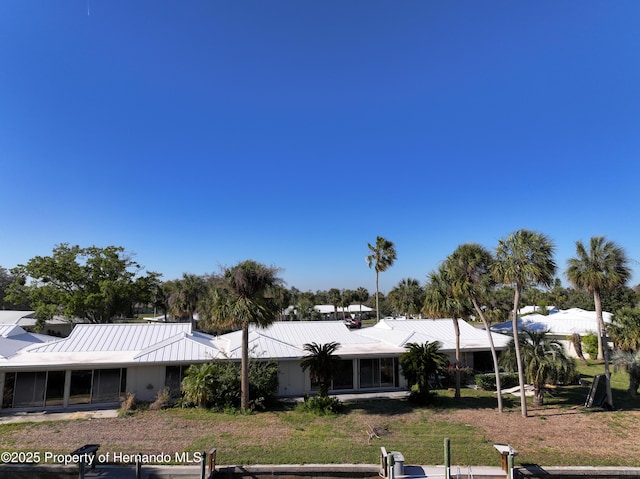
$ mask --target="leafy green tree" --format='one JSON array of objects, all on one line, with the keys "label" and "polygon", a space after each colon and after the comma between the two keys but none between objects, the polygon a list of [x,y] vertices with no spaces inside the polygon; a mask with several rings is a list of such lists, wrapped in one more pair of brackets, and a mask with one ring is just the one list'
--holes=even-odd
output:
[{"label": "leafy green tree", "polygon": [[553,256],[554,252],[553,242],[544,235],[527,230],[521,229],[500,240],[496,249],[492,272],[495,280],[499,283],[510,285],[514,288],[513,308],[511,313],[517,368],[521,393],[521,409],[523,417],[527,417],[527,407],[524,389],[524,373],[520,351],[520,345],[517,319],[520,299],[525,288],[531,285],[540,285],[549,286],[553,283],[556,266]]},{"label": "leafy green tree", "polygon": [[607,328],[614,342],[616,349],[623,351],[632,351],[630,352],[640,351],[640,308],[630,308],[626,307],[619,310],[613,315],[611,324]]},{"label": "leafy green tree", "polygon": [[246,410],[249,405],[249,379],[248,375],[249,357],[248,341],[250,324],[265,327],[276,321],[280,310],[280,305],[273,294],[274,287],[283,282],[277,275],[279,270],[274,267],[269,267],[252,260],[245,260],[230,268],[226,268],[223,272],[220,283],[211,288],[209,295],[201,305],[201,315],[204,320],[220,326],[238,327],[242,330],[241,387],[241,409]]},{"label": "leafy green tree", "polygon": [[491,274],[491,270],[494,259],[491,253],[485,248],[477,244],[468,243],[460,246],[446,259],[445,266],[453,282],[452,294],[470,301],[477,315],[481,320],[487,333],[494,367],[498,406],[499,412],[503,411],[501,387],[498,358],[490,328],[490,322],[487,318],[482,307],[488,301],[494,286],[494,281]]},{"label": "leafy green tree", "polygon": [[404,347],[408,350],[400,356],[400,365],[403,373],[408,382],[411,386],[413,399],[419,402],[427,402],[431,388],[430,383],[431,379],[436,379],[438,375],[442,374],[448,366],[449,362],[447,355],[439,351],[441,343],[437,341],[422,344],[414,343],[409,343]]},{"label": "leafy green tree", "polygon": [[318,383],[319,397],[326,397],[330,388],[331,382],[340,364],[340,357],[335,355],[336,350],[339,348],[340,344],[336,342],[321,344],[313,343],[304,344],[304,349],[308,354],[302,359],[301,366],[303,371],[309,370],[312,382]]},{"label": "leafy green tree", "polygon": [[101,248],[94,246],[83,248],[62,243],[54,248],[52,256],[36,256],[23,265],[13,268],[12,272],[17,278],[9,288],[8,301],[20,303],[26,300],[35,311],[35,316],[41,324],[58,313],[68,318],[79,318],[94,323],[104,323],[131,313],[136,302],[145,301],[151,296],[151,290],[158,282],[156,273],[148,273],[146,277],[141,275],[142,268],[122,247],[112,246]]},{"label": "leafy green tree", "polygon": [[342,309],[342,316],[343,322],[346,318],[346,314],[353,300],[355,292],[352,290],[346,289],[341,292],[341,298],[339,303]]},{"label": "leafy green tree", "polygon": [[[520,345],[520,352],[526,378],[534,386],[534,406],[542,406],[544,402],[544,393],[545,385],[549,383],[567,382],[576,377],[576,365],[573,358],[568,357],[561,343],[557,340],[550,337],[546,331],[533,331],[524,329],[519,339]],[[501,363],[508,371],[513,371],[518,367],[515,339],[511,341],[501,357]]]},{"label": "leafy green tree", "polygon": [[424,298],[424,290],[417,279],[409,278],[404,278],[388,293],[388,299],[394,310],[407,317],[418,314],[420,312]]},{"label": "leafy green tree", "polygon": [[6,297],[8,294],[11,284],[17,281],[21,281],[19,277],[13,274],[5,268],[0,266],[0,310],[28,310],[30,306],[27,301],[27,298],[22,298],[21,303],[10,302]]},{"label": "leafy green tree", "polygon": [[570,282],[576,287],[589,292],[593,295],[598,325],[599,346],[597,360],[605,359],[603,337],[606,333],[605,326],[602,315],[601,292],[610,291],[626,283],[631,273],[624,250],[611,241],[607,241],[601,236],[591,237],[589,252],[581,241],[576,241],[576,257],[569,259],[566,274]]},{"label": "leafy green tree", "polygon": [[458,318],[466,316],[470,310],[470,304],[466,299],[455,295],[454,290],[454,282],[446,265],[442,265],[437,272],[430,272],[428,282],[425,288],[425,295],[423,308],[423,312],[430,318],[445,318],[449,317],[452,319],[455,335],[455,340],[456,349],[455,354],[456,386],[455,397],[460,399],[461,381],[461,371],[460,328],[459,330]]},{"label": "leafy green tree", "polygon": [[395,262],[397,255],[395,248],[394,243],[380,236],[377,236],[375,246],[368,242],[368,248],[371,254],[366,257],[366,260],[369,268],[374,267],[376,274],[376,313],[377,321],[380,322],[379,291],[379,273],[386,271]]},{"label": "leafy green tree", "polygon": [[212,363],[206,364],[192,365],[187,369],[181,386],[184,400],[188,403],[192,403],[202,408],[206,407],[211,403],[215,385],[214,381],[216,376],[216,365]]},{"label": "leafy green tree", "polygon": [[638,392],[638,388],[640,384],[640,350],[632,351],[617,350],[613,355],[612,360],[616,370],[623,369],[628,373],[629,379],[629,386],[627,392],[632,397],[637,397]]}]

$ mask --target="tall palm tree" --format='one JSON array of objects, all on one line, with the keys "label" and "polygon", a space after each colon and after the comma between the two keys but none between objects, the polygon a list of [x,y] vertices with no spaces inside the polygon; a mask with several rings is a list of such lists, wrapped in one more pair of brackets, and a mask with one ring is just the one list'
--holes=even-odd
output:
[{"label": "tall palm tree", "polygon": [[354,299],[356,301],[357,301],[360,307],[360,315],[362,318],[362,303],[366,302],[369,298],[369,292],[366,288],[362,287],[358,287],[355,292]]},{"label": "tall palm tree", "polygon": [[172,315],[179,317],[188,317],[194,330],[195,328],[195,322],[194,315],[197,310],[199,301],[205,296],[207,289],[207,284],[204,277],[193,274],[184,273],[181,279],[173,281],[171,288],[172,292],[169,295],[169,309]]},{"label": "tall palm tree", "polygon": [[430,272],[428,283],[425,288],[425,296],[423,310],[427,317],[434,318],[444,318],[449,317],[452,319],[455,335],[455,354],[456,386],[455,397],[460,399],[461,379],[461,375],[460,366],[461,362],[460,339],[460,331],[458,322],[458,318],[465,316],[469,313],[469,303],[464,302],[454,294],[454,285],[453,280],[445,266],[443,264],[437,272]]},{"label": "tall palm tree", "polygon": [[395,248],[394,243],[380,236],[377,236],[375,246],[368,242],[368,247],[371,253],[366,258],[367,263],[369,268],[374,267],[376,274],[376,313],[377,321],[380,322],[379,297],[379,273],[386,271],[390,267],[391,267],[396,259],[397,255]]},{"label": "tall palm tree", "polygon": [[331,382],[339,366],[340,357],[335,355],[335,351],[339,348],[340,344],[336,342],[332,342],[319,345],[314,342],[303,345],[304,350],[309,353],[302,359],[301,366],[303,371],[309,370],[312,381],[317,382],[319,390],[319,396],[323,397],[327,397]]},{"label": "tall palm tree", "polygon": [[476,313],[483,323],[488,337],[493,362],[496,381],[498,408],[499,412],[503,411],[501,387],[498,358],[490,328],[490,324],[481,306],[488,301],[490,291],[493,289],[494,283],[491,273],[491,268],[494,260],[492,254],[485,248],[477,244],[468,243],[459,246],[447,259],[445,265],[453,282],[453,294],[470,300]]},{"label": "tall palm tree", "polygon": [[403,278],[389,293],[388,298],[393,308],[406,317],[419,313],[421,308],[424,296],[424,290],[417,279],[409,278]]},{"label": "tall palm tree", "polygon": [[576,287],[592,294],[594,299],[598,329],[598,360],[605,359],[605,345],[602,338],[605,334],[605,325],[603,320],[602,311],[601,292],[610,291],[626,283],[631,273],[625,251],[613,242],[607,241],[601,236],[595,236],[590,239],[589,252],[581,241],[576,241],[576,257],[569,259],[566,274],[569,281]]},{"label": "tall palm tree", "polygon": [[[518,339],[520,343],[520,352],[527,379],[534,386],[534,406],[542,406],[544,401],[544,389],[546,384],[550,382],[555,383],[560,380],[571,378],[576,373],[576,366],[573,358],[568,357],[562,345],[559,341],[548,336],[548,331],[533,331],[525,329]],[[503,353],[501,359],[503,365],[508,369],[513,370],[516,364],[515,337]]]},{"label": "tall palm tree", "polygon": [[242,329],[241,372],[241,409],[245,410],[249,407],[248,348],[249,326],[253,324],[261,327],[265,327],[271,324],[277,319],[281,306],[273,293],[274,287],[281,284],[282,280],[277,276],[278,268],[266,266],[253,260],[245,260],[230,268],[226,268],[223,272],[221,284],[215,286],[211,289],[209,298],[202,304],[202,312],[203,318],[211,321],[218,326],[237,327]]},{"label": "tall palm tree", "polygon": [[553,282],[556,266],[553,256],[554,246],[550,239],[543,234],[521,229],[498,241],[495,256],[495,261],[492,266],[492,274],[497,282],[514,287],[514,296],[512,314],[512,324],[521,397],[521,408],[523,417],[527,417],[527,407],[524,386],[525,382],[520,347],[517,319],[520,299],[523,291],[528,285],[537,285],[550,286]]},{"label": "tall palm tree", "polygon": [[337,308],[340,303],[341,303],[342,295],[340,290],[336,288],[331,288],[328,292],[328,298],[330,302],[330,304],[332,304],[334,308],[334,320],[337,320]]}]

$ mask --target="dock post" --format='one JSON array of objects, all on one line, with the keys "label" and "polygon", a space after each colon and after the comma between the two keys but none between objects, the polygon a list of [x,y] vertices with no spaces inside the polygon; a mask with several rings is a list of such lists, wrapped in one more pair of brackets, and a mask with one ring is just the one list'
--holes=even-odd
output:
[{"label": "dock post", "polygon": [[507,469],[508,477],[509,479],[513,479],[514,459],[514,454],[510,452],[507,457]]},{"label": "dock post", "polygon": [[141,479],[142,475],[142,470],[141,472],[142,466],[142,464],[139,458],[136,458],[135,468],[136,474],[136,479]]},{"label": "dock post", "polygon": [[450,439],[445,437],[444,442],[444,449],[445,475],[445,479],[449,479],[451,478],[450,469],[451,464],[450,455]]},{"label": "dock post", "polygon": [[201,468],[200,473],[200,479],[206,479],[206,471],[207,459],[207,455],[206,451],[202,453],[200,464]]}]

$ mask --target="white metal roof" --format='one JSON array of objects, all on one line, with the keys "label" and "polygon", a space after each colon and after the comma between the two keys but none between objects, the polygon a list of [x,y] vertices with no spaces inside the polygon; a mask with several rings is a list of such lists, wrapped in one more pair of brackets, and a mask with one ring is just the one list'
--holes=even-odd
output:
[{"label": "white metal roof", "polygon": [[[428,319],[404,320],[384,319],[371,328],[365,328],[358,330],[357,334],[364,335],[394,344],[403,348],[409,343],[421,343],[438,341],[442,344],[441,351],[446,352],[455,351],[455,332],[452,319],[438,319],[434,320]],[[489,339],[486,331],[475,327],[460,319],[458,323],[460,332],[460,346],[462,350],[468,351],[489,350]],[[492,333],[494,344],[497,350],[504,349],[510,340],[508,336]]]},{"label": "white metal roof", "polygon": [[43,343],[47,341],[55,340],[56,338],[44,335],[30,333],[26,332],[23,328],[17,325],[0,325],[0,360],[6,360],[16,355],[21,350],[29,346]]},{"label": "white metal roof", "polygon": [[[561,310],[556,313],[548,315],[532,314],[518,318],[518,326],[519,330],[526,329],[537,331],[547,330],[554,335],[570,336],[575,333],[582,335],[594,333],[598,330],[596,315],[595,311],[588,311],[578,308],[572,308],[567,310]],[[512,333],[512,321],[508,321],[491,327],[492,331],[504,333]],[[611,320],[612,314],[608,312],[603,312],[603,320],[608,324]]]},{"label": "white metal roof", "polygon": [[34,313],[34,311],[27,311],[5,310],[0,310],[0,324],[12,324],[25,325],[20,322],[23,318],[26,318]]}]

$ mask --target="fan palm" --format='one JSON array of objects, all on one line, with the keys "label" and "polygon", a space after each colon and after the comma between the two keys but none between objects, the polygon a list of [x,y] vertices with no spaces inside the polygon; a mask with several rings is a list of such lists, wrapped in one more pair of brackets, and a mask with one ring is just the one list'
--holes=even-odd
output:
[{"label": "fan palm", "polygon": [[481,306],[488,300],[488,293],[493,287],[494,283],[490,273],[494,259],[490,252],[479,244],[468,244],[460,245],[447,259],[445,264],[453,283],[453,294],[470,300],[476,313],[483,323],[488,337],[495,373],[497,393],[498,411],[503,412],[501,386],[497,354],[490,329],[490,325]]},{"label": "fan palm", "polygon": [[241,370],[241,409],[246,410],[249,404],[248,349],[249,326],[253,324],[261,327],[265,327],[271,324],[277,319],[280,309],[280,305],[272,293],[274,287],[283,282],[277,275],[278,269],[274,267],[269,267],[252,260],[245,260],[232,267],[224,269],[220,284],[211,289],[209,297],[202,307],[202,317],[219,326],[226,327],[239,327],[242,331]]},{"label": "fan palm", "polygon": [[601,293],[615,288],[626,283],[630,276],[630,270],[627,265],[628,261],[624,250],[611,241],[606,241],[604,237],[600,236],[590,238],[589,252],[581,241],[576,241],[576,257],[569,259],[566,274],[569,281],[576,287],[593,294],[598,326],[598,360],[604,359],[604,345],[602,339],[605,329],[602,313]]},{"label": "fan palm", "polygon": [[460,399],[461,379],[460,365],[461,361],[460,340],[460,331],[458,322],[458,318],[467,315],[470,309],[469,303],[456,296],[453,290],[454,286],[452,278],[444,265],[436,272],[430,272],[428,283],[425,288],[425,296],[423,308],[423,312],[429,317],[434,318],[444,318],[449,317],[452,319],[455,336],[455,352],[456,386],[455,397]]},{"label": "fan palm", "polygon": [[617,311],[613,316],[611,324],[607,328],[614,342],[617,349],[623,351],[640,351],[640,308],[630,308],[626,307]]},{"label": "fan palm", "polygon": [[496,249],[495,260],[492,266],[492,273],[496,281],[500,283],[514,285],[514,294],[512,314],[512,325],[519,382],[521,393],[521,408],[523,417],[527,417],[527,406],[524,391],[524,374],[520,349],[520,342],[518,336],[517,313],[522,292],[528,285],[536,285],[551,286],[556,269],[556,265],[553,259],[554,247],[552,242],[545,235],[527,230],[521,229],[500,240]]},{"label": "fan palm", "polygon": [[640,350],[636,351],[624,351],[620,350],[615,352],[612,359],[616,370],[623,369],[629,374],[629,385],[628,392],[631,397],[636,397],[639,385],[640,385]]},{"label": "fan palm", "polygon": [[607,241],[601,236],[595,236],[590,239],[589,252],[581,241],[576,241],[576,257],[569,259],[566,274],[568,279],[574,286],[593,294],[598,328],[598,360],[604,359],[605,374],[607,378],[607,400],[610,406],[613,406],[612,395],[610,385],[609,358],[606,336],[606,329],[602,314],[601,292],[612,290],[621,285],[625,284],[631,274],[625,251],[613,242]]},{"label": "fan palm", "polygon": [[378,323],[380,319],[379,300],[379,273],[385,271],[394,264],[397,254],[395,248],[394,243],[380,236],[377,236],[375,245],[368,243],[368,247],[371,252],[366,258],[367,263],[369,268],[374,267],[376,274],[376,314]]},{"label": "fan palm", "polygon": [[416,314],[420,311],[424,296],[424,290],[417,279],[409,278],[404,278],[389,292],[388,299],[394,309],[395,309],[403,315],[407,317]]},{"label": "fan palm", "polygon": [[[523,330],[523,335],[519,337],[521,358],[524,365],[524,372],[527,379],[534,387],[534,406],[542,406],[544,401],[544,391],[546,384],[569,379],[575,375],[576,371],[575,361],[567,356],[563,346],[559,341],[548,336],[548,331],[539,331]],[[502,364],[509,370],[513,371],[516,364],[515,337],[503,353],[501,359]]]}]

